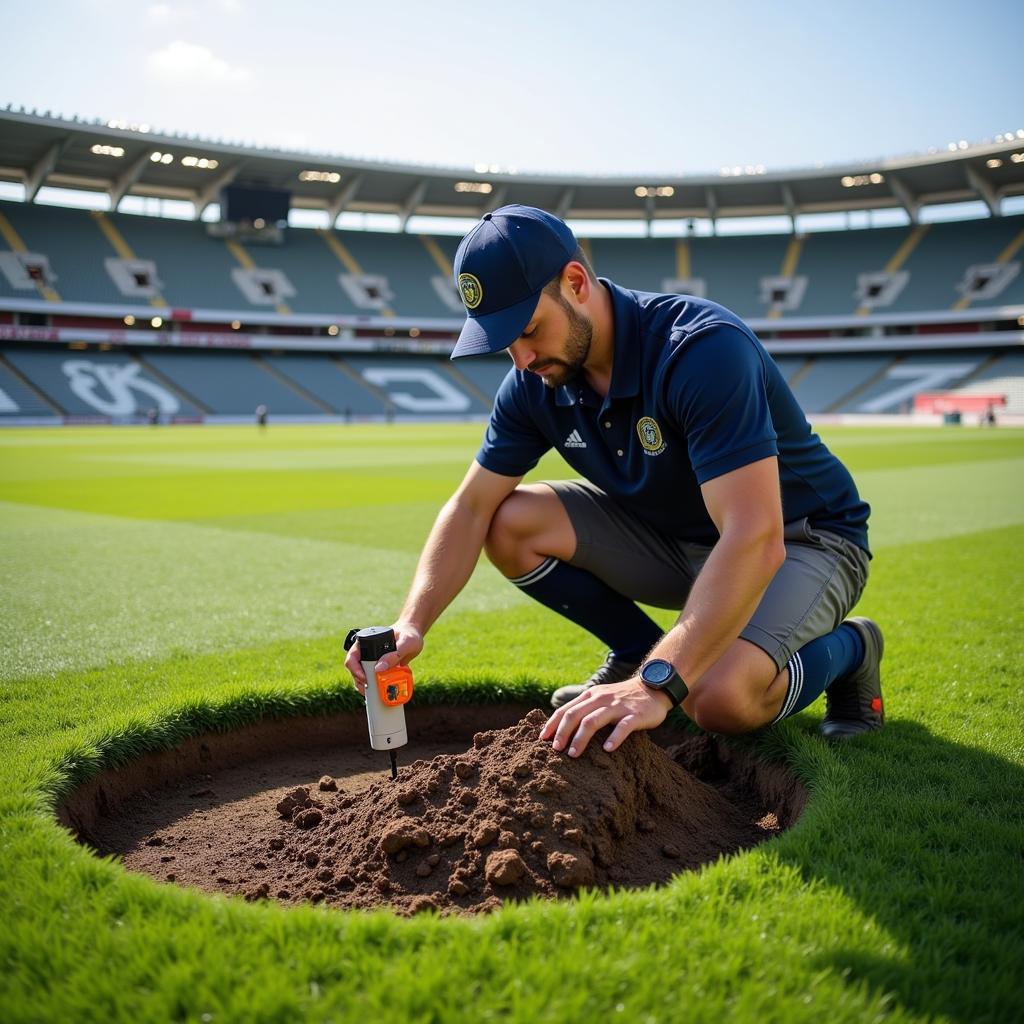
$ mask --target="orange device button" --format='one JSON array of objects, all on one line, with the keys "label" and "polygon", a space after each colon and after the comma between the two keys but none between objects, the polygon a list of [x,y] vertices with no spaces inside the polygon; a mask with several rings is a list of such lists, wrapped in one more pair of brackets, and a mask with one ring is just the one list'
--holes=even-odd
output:
[{"label": "orange device button", "polygon": [[397,706],[407,703],[412,697],[414,688],[412,670],[406,666],[397,666],[394,668],[377,674],[378,693],[383,704],[387,706]]}]

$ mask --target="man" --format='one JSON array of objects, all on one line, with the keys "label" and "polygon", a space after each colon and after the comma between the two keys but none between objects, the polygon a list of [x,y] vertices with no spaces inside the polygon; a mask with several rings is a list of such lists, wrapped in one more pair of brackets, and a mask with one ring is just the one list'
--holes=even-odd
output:
[{"label": "man", "polygon": [[[863,591],[868,569],[867,507],[847,471],[814,434],[776,367],[750,329],[734,314],[711,302],[685,296],[638,293],[596,278],[570,229],[559,219],[534,207],[508,206],[486,215],[462,241],[455,257],[455,276],[469,316],[451,358],[508,350],[514,365],[499,388],[482,447],[457,491],[441,510],[421,556],[408,597],[395,625],[397,649],[378,664],[379,671],[417,656],[428,629],[466,583],[483,548],[496,567],[522,591],[596,635],[611,649],[606,661],[584,684],[555,691],[554,712],[540,736],[578,757],[598,728],[614,726],[604,748],[613,751],[632,730],[657,727],[674,704],[709,732],[741,733],[773,723],[828,695],[823,734],[838,739],[881,727],[884,721],[879,673],[884,641],[876,623],[862,618],[842,622]],[[521,478],[554,446],[585,480],[521,485]],[[682,610],[675,625],[665,635],[636,602]],[[362,690],[365,684],[355,647],[345,662]]]}]

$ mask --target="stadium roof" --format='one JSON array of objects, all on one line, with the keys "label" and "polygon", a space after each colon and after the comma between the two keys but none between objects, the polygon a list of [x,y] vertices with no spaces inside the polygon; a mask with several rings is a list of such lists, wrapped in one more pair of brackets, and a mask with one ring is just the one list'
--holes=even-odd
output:
[{"label": "stadium roof", "polygon": [[250,183],[290,190],[293,207],[327,211],[332,224],[345,211],[398,215],[404,227],[410,216],[475,217],[511,201],[543,207],[571,220],[638,220],[745,217],[903,208],[915,223],[921,206],[980,200],[998,217],[1002,198],[1024,195],[1024,128],[981,144],[951,143],[949,149],[922,155],[768,173],[761,166],[725,168],[717,175],[646,178],[512,173],[496,168],[461,169],[381,162],[257,147],[152,131],[147,125],[81,120],[9,108],[0,111],[0,180],[24,184],[26,201],[32,202],[43,185],[107,193],[114,210],[126,195],[193,201],[197,219],[229,183]]}]

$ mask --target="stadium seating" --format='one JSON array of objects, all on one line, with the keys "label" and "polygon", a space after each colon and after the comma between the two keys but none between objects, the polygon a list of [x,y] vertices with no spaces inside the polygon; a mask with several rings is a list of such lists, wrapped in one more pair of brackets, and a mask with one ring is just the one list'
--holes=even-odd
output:
[{"label": "stadium seating", "polygon": [[1004,395],[1007,404],[996,411],[1016,415],[1024,415],[1024,354],[1012,353],[994,357],[973,375],[968,383],[954,389],[954,393],[967,394],[981,394]]},{"label": "stadium seating", "polygon": [[985,355],[974,350],[960,353],[915,353],[885,361],[885,365],[860,388],[850,392],[834,407],[836,412],[879,413],[900,413],[912,411],[913,395],[920,391],[946,391],[965,381],[982,362]]},{"label": "stadium seating", "polygon": [[346,355],[345,362],[358,377],[379,392],[387,394],[390,408],[397,414],[430,415],[450,417],[486,415],[490,408],[490,394],[483,394],[474,386],[467,387],[451,373],[446,360],[417,358],[396,355],[388,356]]},{"label": "stadium seating", "polygon": [[[966,221],[931,226],[925,230],[920,241],[908,258],[906,268],[910,274],[908,285],[889,308],[893,311],[913,311],[950,308],[961,296],[957,289],[970,265],[993,263],[1024,227],[1024,217],[1013,217],[978,221]],[[1019,273],[992,301],[1001,305],[1024,302],[1024,279]],[[991,302],[979,302],[978,305],[987,305]]]},{"label": "stadium seating", "polygon": [[[268,311],[283,306],[292,311],[330,316],[367,314],[458,320],[460,311],[442,298],[434,279],[447,277],[458,238],[290,228],[282,246],[241,246],[208,236],[206,224],[130,215],[106,214],[102,218],[85,211],[0,201],[0,208],[28,251],[48,256],[59,296],[66,301],[126,303],[104,261],[127,254],[155,262],[160,295],[175,308]],[[908,275],[903,288],[882,309],[898,312],[948,310],[962,299],[961,287],[970,267],[992,267],[1024,229],[1024,215],[913,227],[814,233],[794,241],[789,235],[698,237],[687,239],[594,239],[588,243],[597,272],[629,287],[658,292],[684,275],[705,285],[703,293],[745,317],[763,317],[773,310],[764,281],[781,276],[792,259],[792,276],[807,280],[800,301],[774,311],[781,316],[846,315],[859,310],[858,276],[897,268]],[[282,274],[287,285],[284,295],[251,297],[236,280],[247,268]],[[991,297],[974,301],[974,305],[1024,303],[1024,273],[1010,273],[1006,284]],[[338,278],[370,278],[371,305]],[[0,296],[24,295],[0,272]],[[1019,265],[1019,252],[1010,262]]]},{"label": "stadium seating", "polygon": [[57,409],[42,398],[7,366],[0,363],[0,420],[31,417],[39,417],[52,418],[60,413]]},{"label": "stadium seating", "polygon": [[805,373],[791,383],[794,394],[803,409],[812,414],[838,411],[844,399],[865,389],[868,383],[882,374],[884,370],[893,361],[891,356],[837,354],[824,358],[814,359]]},{"label": "stadium seating", "polygon": [[[805,239],[796,272],[808,275],[808,285],[798,311],[800,316],[821,316],[852,314],[862,305],[856,294],[859,275],[883,270],[898,251],[909,231],[905,227],[808,234]],[[957,297],[951,293],[936,306],[919,308],[947,308]]]},{"label": "stadium seating", "polygon": [[313,399],[305,397],[295,388],[275,375],[258,359],[246,353],[220,352],[147,351],[143,358],[144,365],[153,368],[179,391],[191,398],[208,413],[231,415],[252,415],[257,405],[266,405],[272,414],[305,416],[326,413],[332,411]]},{"label": "stadium seating", "polygon": [[[50,267],[56,276],[54,289],[63,301],[86,301],[96,303],[125,303],[125,298],[105,269],[104,260],[116,254],[88,211],[2,202],[0,210],[20,237],[28,252],[43,254],[49,258]],[[4,275],[0,275],[0,294],[13,297],[26,293],[10,288]]]},{"label": "stadium seating", "polygon": [[21,348],[3,351],[2,357],[37,390],[43,393],[61,414],[73,417],[105,417],[117,420],[144,419],[150,409],[156,409],[162,418],[197,418],[202,411],[185,395],[158,375],[148,371],[136,358],[127,353],[88,351],[78,352],[56,347],[33,349]]},{"label": "stadium seating", "polygon": [[324,354],[293,354],[263,356],[265,362],[303,389],[334,414],[351,417],[381,416],[387,413],[387,403],[380,394],[372,391],[346,365],[343,360]]},{"label": "stadium seating", "polygon": [[[280,246],[247,246],[211,236],[203,223],[3,201],[0,209],[0,298],[46,298],[56,315],[62,302],[103,303],[125,313],[153,307],[216,313],[257,325],[264,314],[291,313],[323,317],[322,329],[339,317],[418,318],[458,325],[463,313],[450,279],[458,237],[292,228]],[[0,355],[0,421],[53,416],[143,419],[155,409],[161,418],[250,417],[261,403],[276,417],[483,417],[510,365],[505,355],[450,363],[444,356],[403,353],[350,353],[134,347],[121,351],[31,345],[21,339]],[[629,287],[660,292],[684,284],[749,318],[774,318],[783,333],[791,316],[844,317],[876,311],[907,313],[1024,304],[1024,214],[1010,217],[892,228],[790,235],[665,238],[597,238],[583,241],[598,273]],[[1007,395],[1005,412],[1024,413],[1024,356],[988,350],[901,353],[896,338],[891,352],[779,355],[775,359],[803,407],[812,415],[907,412],[921,391]],[[46,324],[35,314],[28,321],[5,314],[7,324]],[[788,296],[778,290],[780,279],[801,282]],[[184,337],[189,330],[186,313],[174,317]],[[121,327],[108,313],[104,328]]]}]

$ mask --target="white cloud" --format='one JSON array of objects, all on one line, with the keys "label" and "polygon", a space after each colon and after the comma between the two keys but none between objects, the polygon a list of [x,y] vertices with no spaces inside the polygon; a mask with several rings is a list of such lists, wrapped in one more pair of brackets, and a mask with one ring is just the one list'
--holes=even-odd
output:
[{"label": "white cloud", "polygon": [[166,3],[156,3],[149,6],[147,10],[148,17],[154,21],[165,22],[175,17],[177,13],[171,5]]},{"label": "white cloud", "polygon": [[207,47],[176,39],[163,48],[149,54],[146,61],[148,71],[155,76],[168,80],[206,81],[224,84],[241,83],[250,79],[252,73],[247,69],[231,65],[225,60],[217,56]]}]

